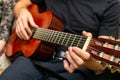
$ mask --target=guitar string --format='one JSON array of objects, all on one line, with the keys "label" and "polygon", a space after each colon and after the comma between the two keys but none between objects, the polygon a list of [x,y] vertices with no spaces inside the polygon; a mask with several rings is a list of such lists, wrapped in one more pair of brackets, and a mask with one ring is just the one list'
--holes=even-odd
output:
[{"label": "guitar string", "polygon": [[[72,39],[72,42],[77,39],[78,37],[75,36],[75,37],[73,36],[74,38]],[[93,40],[91,42],[95,42],[95,40]],[[84,40],[84,43],[86,39],[81,39]],[[39,31],[37,33],[40,33],[41,31]],[[46,33],[43,31],[43,33]],[[76,39],[75,38],[76,37]],[[77,42],[79,42],[77,41]],[[38,34],[37,34],[38,35]],[[63,37],[63,36],[62,36]],[[74,39],[74,40],[73,40]],[[63,42],[63,41],[62,41]]]},{"label": "guitar string", "polygon": [[[56,37],[56,35],[63,33],[63,32],[59,32],[57,31],[53,33],[53,31],[50,32],[48,33],[48,32],[46,33],[46,31],[43,31],[43,32],[42,31],[39,31],[40,30],[36,31],[37,34],[35,36],[37,37],[40,37],[40,34],[42,34],[41,36],[44,35],[43,37],[48,37],[48,36],[45,36],[49,34],[49,35],[52,35],[52,37]],[[79,38],[83,38],[82,40],[84,41],[86,41],[87,38],[83,38],[83,36],[76,37],[76,36],[74,37],[74,36],[72,36],[74,38],[74,40],[72,39],[72,41],[76,40],[77,39],[78,40],[78,44],[80,40],[79,40]],[[93,40],[91,40],[91,43],[94,43],[96,40],[93,39]],[[68,35],[68,33],[64,33],[64,35],[66,35],[65,38]],[[93,50],[93,47],[88,46],[92,50]],[[60,35],[58,37],[64,37]],[[101,51],[97,50],[96,51],[101,52]],[[52,38],[52,42],[54,39]],[[70,38],[68,40],[70,39],[71,40]],[[55,35],[55,34],[57,34]],[[54,35],[53,34],[54,34]],[[73,35],[73,34],[72,35]],[[71,36],[70,37],[71,37]],[[68,42],[67,42],[68,43]],[[83,43],[83,42],[82,42]],[[95,49],[94,49],[95,50]]]},{"label": "guitar string", "polygon": [[[76,35],[75,36],[72,36],[72,37],[70,36],[71,38],[68,39],[66,38],[66,39],[65,38],[63,38],[64,37],[64,35],[58,35],[58,36],[55,35],[55,33],[57,34],[61,34],[62,32],[58,32],[57,31],[56,32],[54,31],[54,35],[50,35],[50,34],[48,34],[49,36],[47,36],[49,42],[50,41],[52,36],[52,42],[54,39],[53,38],[57,37],[60,38],[60,42],[62,40],[62,43],[61,44],[63,43],[63,40],[65,42],[66,39],[67,39],[67,42],[66,43],[68,43],[68,41],[72,41],[72,43],[74,42],[74,46],[76,46],[76,45],[79,46],[79,45],[78,45],[81,42],[81,43],[85,43],[86,40],[86,38],[84,39],[84,37],[83,36],[79,36],[77,35],[77,38]],[[94,44],[97,41],[93,39],[93,40],[91,41],[91,44]],[[47,34],[47,33],[45,33],[45,31],[44,30],[42,34]],[[64,33],[66,36],[68,36],[68,33]],[[41,33],[41,31],[38,31],[38,32],[36,31],[38,33]],[[82,40],[81,41],[79,41],[80,38],[82,38]],[[49,33],[53,33],[53,32],[51,32],[49,31]],[[37,33],[38,37],[40,36]],[[78,44],[75,44],[76,41]],[[70,35],[73,35],[73,34],[70,34]],[[49,36],[51,36],[49,37]],[[75,39],[73,40],[73,39]],[[82,41],[84,41],[82,42]],[[41,35],[42,36],[42,35]],[[46,35],[45,35],[46,36]],[[75,38],[76,37],[76,38]],[[62,39],[61,38],[62,38]],[[45,40],[45,39],[44,40]],[[65,40],[64,39],[65,39]],[[59,43],[59,42],[58,42]],[[72,44],[71,44],[72,45]]]},{"label": "guitar string", "polygon": [[[92,52],[92,54],[100,57],[99,55],[101,52],[100,50],[94,48],[89,46],[88,51],[89,52],[90,49],[92,51],[94,50],[94,52]],[[115,64],[119,64],[120,60],[119,58],[115,57],[114,61],[111,61],[114,62]],[[102,59],[105,59],[108,60],[109,62],[111,62],[110,60],[104,57],[105,56],[101,57]],[[115,61],[115,59],[117,59],[117,61]],[[106,53],[103,54],[106,55]],[[111,55],[108,56],[111,57]],[[91,53],[91,52],[90,52]]]},{"label": "guitar string", "polygon": [[[77,42],[79,42],[79,39],[82,38],[83,36],[81,37],[77,35],[77,37],[72,34],[70,34],[70,36],[71,38],[68,39],[68,38],[65,39],[67,42],[68,43],[68,41],[73,41],[73,38],[76,37],[76,38],[74,39],[74,44],[75,42],[77,43]],[[43,37],[44,35],[50,35],[51,34],[49,30],[49,33],[48,32],[46,33],[46,31],[36,31],[36,33],[39,33],[34,35],[34,36],[36,36],[36,37]],[[68,36],[69,35],[68,33],[64,33],[63,36],[60,35],[57,35],[57,37],[61,39],[64,35]],[[84,38],[81,40],[84,42],[86,41],[86,38],[84,39]],[[55,32],[56,34],[61,34],[62,32],[57,32],[57,33]],[[52,35],[52,37],[56,37],[56,35]],[[42,34],[41,36],[40,34]],[[48,36],[49,37],[49,36]],[[67,39],[67,40],[66,40]],[[70,39],[70,40],[69,39]],[[48,40],[49,41],[49,40]],[[61,40],[60,40],[61,41]],[[64,40],[63,41],[64,41]]]}]

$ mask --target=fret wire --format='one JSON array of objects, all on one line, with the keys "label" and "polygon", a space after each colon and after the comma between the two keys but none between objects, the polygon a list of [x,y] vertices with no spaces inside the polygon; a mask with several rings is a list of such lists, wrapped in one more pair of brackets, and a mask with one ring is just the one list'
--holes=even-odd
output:
[{"label": "fret wire", "polygon": [[39,38],[37,35],[36,30],[35,33],[33,36],[35,38]]},{"label": "fret wire", "polygon": [[49,36],[48,37],[48,41],[51,42],[52,36],[53,35],[51,30],[50,32],[49,30],[48,34]]},{"label": "fret wire", "polygon": [[[42,28],[40,32],[38,29],[39,33],[41,33],[41,36],[38,34],[39,36],[39,38],[40,36],[42,40],[45,40],[47,32],[45,28],[45,30],[43,29]],[[44,37],[41,37],[42,35]]]},{"label": "fret wire", "polygon": [[64,45],[68,46],[68,43],[71,37],[69,33],[66,33],[66,35],[67,35],[65,40],[63,44],[66,44]]},{"label": "fret wire", "polygon": [[75,36],[73,34],[71,39],[72,41],[71,45],[72,47],[75,39]]},{"label": "fret wire", "polygon": [[45,41],[48,41],[48,32],[46,32],[44,38]]},{"label": "fret wire", "polygon": [[70,34],[69,33],[65,33],[65,37],[63,43],[65,46],[69,46],[67,44],[70,39]]},{"label": "fret wire", "polygon": [[[40,29],[42,28],[38,29],[37,28],[35,35],[34,33],[34,37],[35,37],[41,40],[45,40],[46,42],[47,38],[48,38],[46,34],[48,33],[46,29]],[[45,37],[46,39],[44,39]]]},{"label": "fret wire", "polygon": [[67,45],[70,46],[71,46],[72,40],[73,35],[71,34],[69,34],[70,37],[68,41],[67,40]]},{"label": "fret wire", "polygon": [[79,41],[80,41],[81,37],[82,36],[76,35],[76,38],[74,39],[73,46],[76,46],[79,47],[77,46]]},{"label": "fret wire", "polygon": [[86,40],[87,40],[87,38],[82,36],[81,39],[80,44],[79,42],[80,48],[83,48],[84,45]]},{"label": "fret wire", "polygon": [[60,39],[62,35],[60,32],[56,32],[57,34],[56,38],[54,42],[55,43],[60,44],[59,41],[60,43]]},{"label": "fret wire", "polygon": [[57,33],[56,31],[52,33],[54,34],[52,39],[51,42],[55,43],[57,36],[58,32]]},{"label": "fret wire", "polygon": [[76,46],[79,47],[81,39],[83,38],[81,37],[79,37],[78,42]]},{"label": "fret wire", "polygon": [[[59,32],[59,31],[53,31],[53,30],[50,30],[52,34],[53,32],[56,32],[56,34],[60,34],[60,36],[58,41],[57,44],[60,44],[60,42],[63,37],[63,32]],[[50,42],[52,42],[52,40],[49,40]],[[52,35],[52,37],[56,35]],[[54,43],[55,43],[55,40]],[[52,31],[53,31],[53,32]],[[56,39],[57,40],[57,39]]]},{"label": "fret wire", "polygon": [[42,32],[42,34],[44,34],[43,40],[48,41],[49,37],[48,39],[48,34],[49,34],[47,30],[46,29],[42,29],[42,30],[38,32]]},{"label": "fret wire", "polygon": [[49,30],[49,31],[46,29],[45,28],[46,37],[45,41],[52,42],[53,41],[54,33],[52,30]]},{"label": "fret wire", "polygon": [[63,45],[65,45],[63,43],[66,35],[64,34],[66,33],[62,33],[60,40],[60,44]]},{"label": "fret wire", "polygon": [[45,38],[46,33],[47,35],[46,28],[45,30],[43,29],[42,28],[40,32],[38,29],[39,33],[41,33],[42,36],[44,36],[44,37],[38,36],[40,37],[44,40],[43,38]]},{"label": "fret wire", "polygon": [[54,34],[51,30],[49,34],[51,34],[49,40],[51,43],[53,40],[53,38]]}]

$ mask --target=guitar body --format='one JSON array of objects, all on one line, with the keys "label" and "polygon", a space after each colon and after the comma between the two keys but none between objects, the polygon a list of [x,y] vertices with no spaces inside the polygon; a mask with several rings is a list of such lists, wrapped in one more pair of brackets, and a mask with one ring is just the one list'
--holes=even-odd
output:
[{"label": "guitar body", "polygon": [[[7,56],[12,56],[18,52],[22,52],[23,53],[25,57],[32,57],[36,59],[42,60],[46,60],[52,57],[54,50],[55,49],[57,45],[52,43],[45,42],[38,39],[35,39],[31,37],[31,39],[29,40],[23,40],[17,37],[15,30],[14,30],[8,41],[7,48],[6,46],[7,50]],[[40,28],[44,28],[48,29],[48,28],[53,30],[62,31],[63,31],[64,27],[63,21],[58,17],[51,13],[53,12],[49,11],[40,12],[38,6],[34,4],[32,4],[28,9],[32,15],[36,24],[39,25]]]},{"label": "guitar body", "polygon": [[35,59],[44,61],[47,60],[52,57],[54,51],[57,46],[57,45],[68,46],[75,46],[80,48],[90,53],[94,58],[99,60],[106,64],[105,66],[109,68],[112,72],[119,71],[120,73],[120,42],[118,41],[101,38],[96,38],[81,36],[69,33],[64,32],[60,32],[63,31],[64,27],[63,21],[60,18],[53,14],[52,13],[51,11],[45,11],[42,7],[42,11],[37,5],[33,4],[27,9],[31,12],[31,13],[36,24],[39,25],[39,28],[36,28],[31,31],[33,31],[33,35],[32,35],[30,40],[21,40],[21,39],[17,37],[15,30],[13,32],[8,41],[8,43],[6,47],[7,48],[6,53],[9,57],[14,55],[19,52],[21,52],[23,53],[25,57],[31,57]]}]

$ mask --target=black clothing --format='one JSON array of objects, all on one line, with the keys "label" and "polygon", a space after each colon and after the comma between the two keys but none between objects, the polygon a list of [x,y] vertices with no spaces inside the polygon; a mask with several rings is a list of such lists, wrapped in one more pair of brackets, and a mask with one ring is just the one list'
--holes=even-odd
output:
[{"label": "black clothing", "polygon": [[57,15],[64,20],[65,24],[65,27],[64,31],[76,34],[80,34],[81,36],[81,32],[84,30],[92,33],[94,37],[96,37],[100,35],[102,35],[115,36],[117,25],[118,27],[118,21],[119,13],[118,15],[119,9],[119,5],[118,0],[30,0],[34,3],[40,4],[41,2],[45,1],[47,9],[51,11],[55,14]]},{"label": "black clothing", "polygon": [[[58,16],[63,20],[65,24],[64,29],[65,32],[67,32],[75,34],[81,35],[82,31],[85,30],[83,31],[91,32],[94,37],[98,37],[100,35],[114,36],[115,38],[119,20],[119,6],[120,8],[119,1],[117,0],[31,0],[32,2],[37,4],[41,6],[41,2],[42,4],[44,3],[46,4],[46,8],[51,11]],[[61,46],[63,47],[58,47],[57,50],[60,51],[58,50],[66,51],[65,47]]]},{"label": "black clothing", "polygon": [[[94,37],[98,37],[100,35],[116,36],[116,30],[118,25],[119,19],[119,4],[118,0],[31,0],[32,2],[37,4],[40,6],[42,6],[44,2],[46,6],[46,9],[51,11],[58,16],[63,19],[65,24],[64,31],[67,32],[81,35],[82,31],[84,30],[92,33]],[[33,63],[31,61],[29,58],[21,57],[20,57],[16,59],[10,67],[6,70],[5,71],[2,76],[3,77],[9,80],[57,80],[53,77],[51,75],[50,77],[48,73],[43,70]],[[64,77],[69,80],[88,80],[89,76],[91,76],[90,80],[93,80],[93,72],[88,69],[84,67],[77,70],[74,73],[70,74],[64,69],[62,60],[52,59],[51,60],[43,62],[41,60],[39,63],[44,66],[58,73]],[[64,47],[60,47],[56,50],[62,51],[66,50]]]},{"label": "black clothing", "polygon": [[[59,80],[61,79],[57,79],[53,76],[50,76],[50,74],[48,74],[48,72],[36,65],[32,63],[31,59],[21,56],[17,58],[10,67],[7,68],[0,77],[5,78],[2,80],[6,80],[4,79],[9,80]],[[71,74],[66,71],[63,66],[63,62],[62,60],[54,59],[55,60],[51,60],[44,62],[39,62],[40,64],[41,65],[46,68],[48,68],[53,71],[59,73],[60,76],[61,74],[61,76],[66,78],[64,79],[71,80],[89,80],[87,79],[90,75],[93,76],[93,74],[91,74],[91,71],[85,68],[84,67],[79,70],[77,70],[73,73]]]}]

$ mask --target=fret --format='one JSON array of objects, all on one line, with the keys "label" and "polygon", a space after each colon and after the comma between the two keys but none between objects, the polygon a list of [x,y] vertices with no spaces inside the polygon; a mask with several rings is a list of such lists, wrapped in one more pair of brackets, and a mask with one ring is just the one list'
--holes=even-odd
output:
[{"label": "fret", "polygon": [[46,41],[51,42],[52,38],[53,35],[51,29],[48,33],[48,40]]},{"label": "fret", "polygon": [[61,32],[59,32],[60,35],[57,43],[60,45],[65,45],[63,44],[65,33]]},{"label": "fret", "polygon": [[45,39],[44,40],[48,42],[53,42],[55,34],[54,35],[54,31],[50,30],[48,31],[46,28],[45,33],[47,33],[43,36],[45,36]]},{"label": "fret", "polygon": [[61,38],[61,43],[59,44],[64,45],[65,45],[64,42],[65,42],[65,38],[67,35],[68,34],[64,33]]},{"label": "fret", "polygon": [[74,41],[76,37],[77,36],[72,35],[71,41],[72,40],[71,46],[74,46]]},{"label": "fret", "polygon": [[41,38],[37,35],[42,35],[37,33],[37,32],[37,30],[33,36],[33,38],[39,39]]},{"label": "fret", "polygon": [[69,35],[69,38],[66,44],[69,46],[71,46],[72,40],[71,40],[73,36],[72,34],[66,34]]},{"label": "fret", "polygon": [[33,38],[41,39],[43,35],[43,32],[38,30],[36,30],[34,36],[33,34]]},{"label": "fret", "polygon": [[44,35],[43,39],[42,37],[41,40],[48,41],[48,34],[49,34],[47,30],[45,29],[40,29],[42,30],[38,32],[41,32],[42,35]]},{"label": "fret", "polygon": [[62,38],[63,33],[56,31],[55,34],[57,35],[53,35],[54,37],[54,41],[52,42],[60,45],[60,42]]},{"label": "fret", "polygon": [[51,42],[56,43],[58,32],[57,33],[56,31],[52,33],[54,34],[52,39]]},{"label": "fret", "polygon": [[41,40],[45,40],[47,32],[46,30],[41,29],[41,31],[38,30],[39,35],[38,33],[37,36],[38,34],[38,38],[39,36]]},{"label": "fret", "polygon": [[81,36],[68,33],[56,31],[44,29],[40,28],[41,29],[37,29],[33,37],[44,41],[55,43],[60,45],[69,46],[76,46],[82,48],[86,40],[86,37],[81,37]]},{"label": "fret", "polygon": [[43,41],[44,39],[44,41],[48,41],[48,32],[45,32],[44,35]]},{"label": "fret", "polygon": [[77,46],[78,44],[79,41],[79,45],[83,45],[85,43],[81,43],[82,38],[81,40],[80,36],[76,35],[73,43],[73,46],[76,46],[79,47]]},{"label": "fret", "polygon": [[49,34],[46,29],[40,29],[42,30],[38,32],[40,32],[42,36],[43,36],[45,37],[41,37],[40,35],[38,36],[42,39],[40,40],[47,41],[49,40]]},{"label": "fret", "polygon": [[65,34],[67,35],[65,41],[64,42],[65,46],[68,46],[69,42],[70,38],[71,40],[71,35],[68,33]]},{"label": "fret", "polygon": [[53,43],[54,37],[55,35],[53,31],[49,31],[48,35],[49,33],[49,37],[48,41]]},{"label": "fret", "polygon": [[57,44],[61,45],[61,41],[63,37],[62,38],[63,33],[59,33],[59,36],[57,36]]},{"label": "fret", "polygon": [[[78,36],[78,42],[76,46],[79,47],[80,45],[80,43],[81,39],[83,38]],[[82,47],[80,47],[80,48],[81,48]]]},{"label": "fret", "polygon": [[54,43],[59,44],[60,40],[60,39],[62,35],[60,32],[56,32],[56,37],[54,41]]},{"label": "fret", "polygon": [[[87,39],[87,37],[83,37],[82,35],[82,38],[80,42],[80,48],[83,48],[85,45],[85,43]],[[88,43],[87,42],[87,44],[88,44]]]}]

